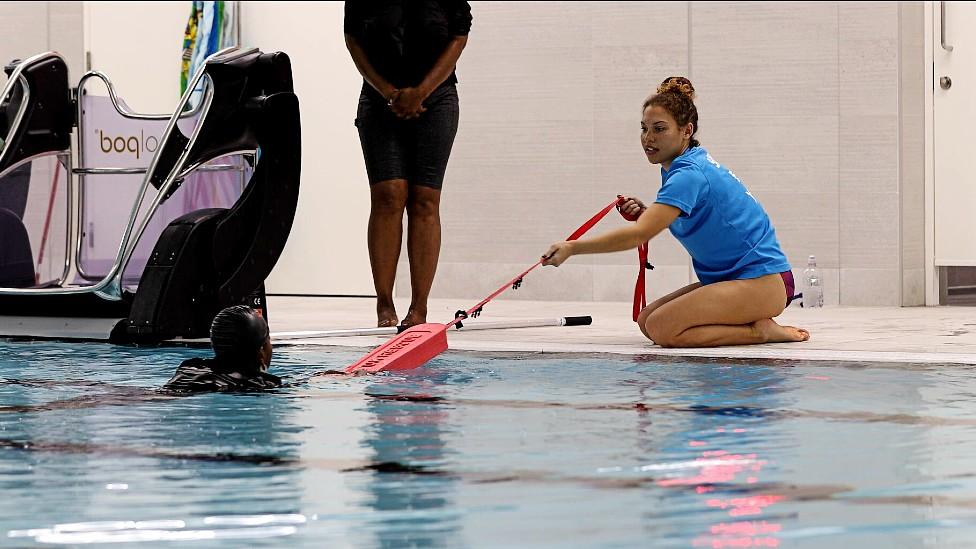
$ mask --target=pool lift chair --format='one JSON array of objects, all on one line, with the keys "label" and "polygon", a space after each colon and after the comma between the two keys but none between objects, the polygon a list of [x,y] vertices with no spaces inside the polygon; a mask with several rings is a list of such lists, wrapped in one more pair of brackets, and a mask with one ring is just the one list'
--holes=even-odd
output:
[{"label": "pool lift chair", "polygon": [[[75,90],[69,89],[67,65],[59,53],[42,53],[8,67],[9,78],[0,97],[0,188],[18,183],[17,175],[39,157],[55,155],[67,174],[67,241],[63,273],[43,285],[34,272],[34,258],[22,214],[0,205],[0,336],[108,340],[116,342],[147,342],[208,337],[210,320],[224,307],[246,302],[265,311],[264,282],[281,254],[293,222],[298,197],[300,170],[300,119],[288,55],[280,52],[264,53],[257,49],[226,48],[210,57],[192,79],[171,117],[131,114],[116,95],[109,79],[99,72],[88,72]],[[129,118],[169,119],[147,169],[85,167],[71,169],[71,133],[78,127],[77,140],[83,139],[84,114],[79,93],[89,78],[103,79],[117,113]],[[81,269],[81,211],[85,176],[93,174],[143,173],[142,182],[118,244],[118,250],[107,273],[92,277]],[[178,191],[191,173],[215,169],[211,161],[230,155],[243,155],[253,171],[236,201],[228,208],[205,208],[187,212],[167,224],[156,241],[136,285],[122,278],[141,239],[151,237],[146,228],[163,203]]]}]

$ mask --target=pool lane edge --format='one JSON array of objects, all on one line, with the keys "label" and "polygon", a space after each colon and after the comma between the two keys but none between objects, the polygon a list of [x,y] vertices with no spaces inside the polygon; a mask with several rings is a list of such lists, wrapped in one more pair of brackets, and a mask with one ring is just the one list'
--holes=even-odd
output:
[{"label": "pool lane edge", "polygon": [[[506,341],[480,341],[455,339],[450,341],[449,349],[458,351],[576,355],[609,354],[630,356],[688,358],[773,360],[815,362],[932,364],[976,365],[976,354],[962,353],[887,351],[862,351],[796,348],[804,343],[770,344],[732,347],[669,349],[649,344],[621,345],[566,343],[522,343]],[[385,338],[373,337],[349,337],[345,338],[319,339],[293,339],[274,343],[275,347],[332,347],[368,349],[380,345]]]}]

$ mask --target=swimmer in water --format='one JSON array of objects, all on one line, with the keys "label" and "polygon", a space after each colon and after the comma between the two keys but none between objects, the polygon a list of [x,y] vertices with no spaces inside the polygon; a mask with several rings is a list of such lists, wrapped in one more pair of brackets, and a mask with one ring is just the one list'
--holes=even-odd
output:
[{"label": "swimmer in water", "polygon": [[164,385],[163,390],[181,393],[192,392],[232,392],[257,391],[281,387],[281,378],[267,373],[273,355],[268,324],[260,314],[248,306],[239,305],[226,308],[219,312],[212,322],[210,336],[215,358],[192,358],[181,363],[173,377]]}]

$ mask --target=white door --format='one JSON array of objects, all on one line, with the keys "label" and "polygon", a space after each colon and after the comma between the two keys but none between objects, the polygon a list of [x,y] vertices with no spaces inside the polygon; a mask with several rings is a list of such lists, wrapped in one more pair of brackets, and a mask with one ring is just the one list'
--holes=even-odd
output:
[{"label": "white door", "polygon": [[976,266],[976,33],[971,32],[976,26],[976,2],[933,2],[934,80],[934,257],[936,266]]}]

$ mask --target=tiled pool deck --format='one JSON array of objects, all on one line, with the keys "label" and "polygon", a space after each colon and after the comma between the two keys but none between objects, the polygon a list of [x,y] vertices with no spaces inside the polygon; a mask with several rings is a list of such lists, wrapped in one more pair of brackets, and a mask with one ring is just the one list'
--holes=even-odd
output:
[{"label": "tiled pool deck", "polygon": [[[631,320],[631,303],[611,302],[563,302],[496,299],[487,305],[482,316],[467,323],[538,319],[588,315],[594,319],[592,325],[577,327],[552,327],[473,331],[449,331],[449,348],[457,350],[528,353],[604,353],[747,359],[822,360],[828,361],[939,364],[976,364],[976,307],[831,307],[815,310],[790,307],[776,321],[807,328],[813,334],[808,342],[699,349],[663,349],[645,339]],[[275,333],[302,331],[368,328],[375,326],[374,298],[343,298],[270,296],[269,313],[275,345],[313,344],[367,349],[378,345],[391,336],[367,336],[296,339],[274,338]],[[39,334],[66,339],[105,339],[117,319],[55,319],[39,317],[0,317],[2,335],[35,337]],[[430,304],[429,322],[446,322],[453,318],[455,311],[473,304],[463,300],[433,299]],[[398,309],[403,315],[408,303],[397,301]]]},{"label": "tiled pool deck", "polygon": [[[813,337],[807,342],[700,349],[665,349],[654,345],[643,337],[632,321],[629,303],[499,300],[487,304],[481,318],[469,322],[551,318],[585,315],[593,316],[593,325],[580,327],[554,327],[448,332],[450,349],[478,351],[600,353],[762,359],[816,360],[948,364],[976,364],[976,309],[968,307],[831,307],[815,310],[790,307],[776,321],[809,329]],[[375,326],[374,300],[367,298],[320,298],[271,296],[269,303],[272,332],[366,328]],[[311,344],[369,348],[380,344],[388,337],[356,336],[279,341],[275,344]],[[457,300],[434,299],[430,302],[429,322],[448,322],[456,311],[471,304]],[[405,313],[408,303],[398,301],[398,310]]]}]

